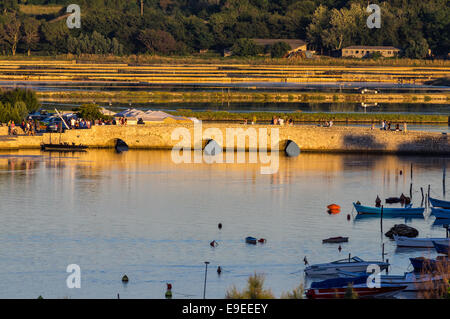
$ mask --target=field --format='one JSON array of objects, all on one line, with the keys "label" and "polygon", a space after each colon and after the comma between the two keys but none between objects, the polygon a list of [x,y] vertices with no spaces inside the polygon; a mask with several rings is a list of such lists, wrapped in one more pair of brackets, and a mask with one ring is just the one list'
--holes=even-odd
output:
[{"label": "field", "polygon": [[36,15],[53,14],[57,13],[64,7],[60,5],[19,5],[20,11],[23,13],[30,15]]}]

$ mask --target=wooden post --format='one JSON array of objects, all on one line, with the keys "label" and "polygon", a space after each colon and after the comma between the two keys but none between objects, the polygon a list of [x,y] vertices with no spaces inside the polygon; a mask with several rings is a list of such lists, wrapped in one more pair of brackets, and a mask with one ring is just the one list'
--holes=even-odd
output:
[{"label": "wooden post", "polygon": [[384,205],[382,205],[381,208],[380,221],[380,225],[381,233],[383,233],[383,223]]},{"label": "wooden post", "polygon": [[410,170],[411,181],[412,183],[413,177],[413,165],[411,162],[411,172]]},{"label": "wooden post", "polygon": [[412,202],[412,186],[413,186],[411,182],[410,187],[410,196]]},{"label": "wooden post", "polygon": [[443,171],[443,196],[445,199],[446,191],[445,185],[446,173],[446,165],[444,162]]},{"label": "wooden post", "polygon": [[428,188],[428,207],[430,203],[429,202],[431,187],[429,183]]},{"label": "wooden post", "polygon": [[423,189],[421,186],[421,190],[422,198],[421,207],[423,207],[424,203],[424,194]]},{"label": "wooden post", "polygon": [[385,245],[383,242],[382,247],[382,260],[384,263],[384,259],[385,253],[384,254],[385,249]]}]

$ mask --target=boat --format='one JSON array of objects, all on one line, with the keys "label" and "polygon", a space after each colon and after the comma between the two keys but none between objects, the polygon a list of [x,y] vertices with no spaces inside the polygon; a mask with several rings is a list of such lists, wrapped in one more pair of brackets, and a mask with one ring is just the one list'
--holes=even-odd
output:
[{"label": "boat", "polygon": [[[406,286],[388,285],[382,286],[378,288],[371,288],[364,284],[365,285],[357,285],[353,286],[353,292],[357,294],[359,298],[367,298],[384,297],[388,297],[393,295],[406,288]],[[341,299],[346,297],[348,287],[342,287],[340,288],[336,288],[308,289],[305,296],[309,299]]]},{"label": "boat", "polygon": [[245,238],[245,242],[248,244],[251,244],[256,245],[257,243],[257,239],[253,237],[250,236]]},{"label": "boat", "polygon": [[341,243],[348,242],[348,237],[344,237],[338,236],[340,237],[333,237],[326,239],[325,239],[321,242],[326,243]]},{"label": "boat", "polygon": [[[443,280],[442,276],[435,276],[428,274],[418,274],[413,272],[409,272],[402,275],[379,275],[379,283],[382,285],[405,285],[406,287],[403,291],[419,291],[427,288],[431,282],[437,282]],[[339,277],[348,281],[351,281],[351,279],[364,278],[362,277],[368,278],[369,274],[365,273],[357,273],[345,272],[343,271],[339,273]],[[354,282],[358,284],[358,281]]]},{"label": "boat", "polygon": [[426,248],[434,248],[433,242],[438,242],[436,243],[448,245],[450,244],[450,239],[448,238],[411,238],[403,236],[394,235],[394,239],[396,242],[398,247],[405,247]]},{"label": "boat", "polygon": [[329,263],[317,264],[306,267],[304,271],[307,276],[328,276],[335,275],[341,270],[353,272],[365,272],[369,265],[377,265],[380,267],[380,271],[387,269],[389,267],[389,263],[376,261],[365,261],[360,258],[356,256],[340,260]]},{"label": "boat", "polygon": [[434,246],[436,250],[439,254],[449,255],[450,247],[450,242],[444,244],[433,241]]},{"label": "boat", "polygon": [[434,207],[438,207],[446,209],[450,209],[450,201],[439,200],[431,197],[429,197],[429,200],[430,204]]},{"label": "boat", "polygon": [[355,203],[353,203],[354,206],[358,214],[366,214],[381,215],[381,211],[383,210],[383,215],[422,215],[424,212],[425,208],[421,207],[422,208],[412,208],[410,205],[403,208],[389,208],[371,207],[365,206]]},{"label": "boat", "polygon": [[442,267],[447,268],[450,264],[447,256],[439,256],[435,259],[430,259],[423,257],[410,258],[411,263],[414,269],[414,272],[427,272],[431,271],[432,272],[437,270]]},{"label": "boat", "polygon": [[431,210],[432,210],[431,214],[435,216],[436,218],[443,219],[450,219],[450,209],[438,208],[432,207]]},{"label": "boat", "polygon": [[65,152],[85,152],[88,147],[89,146],[81,145],[82,144],[77,145],[74,143],[70,144],[66,143],[61,143],[57,144],[41,144],[41,149],[44,151]]}]

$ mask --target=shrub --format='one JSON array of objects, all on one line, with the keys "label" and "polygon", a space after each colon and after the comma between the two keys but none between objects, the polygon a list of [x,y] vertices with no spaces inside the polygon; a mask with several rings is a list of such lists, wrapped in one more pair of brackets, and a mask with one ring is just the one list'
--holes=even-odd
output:
[{"label": "shrub", "polygon": [[274,295],[272,294],[271,290],[267,290],[263,288],[265,277],[264,275],[256,273],[248,278],[247,286],[241,293],[236,287],[232,287],[226,294],[226,299],[274,299]]}]

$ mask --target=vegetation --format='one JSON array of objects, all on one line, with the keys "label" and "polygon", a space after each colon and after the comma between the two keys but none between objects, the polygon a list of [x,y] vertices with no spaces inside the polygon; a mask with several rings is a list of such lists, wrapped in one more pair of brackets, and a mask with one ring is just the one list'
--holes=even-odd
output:
[{"label": "vegetation", "polygon": [[[370,2],[380,4],[382,17],[380,29],[368,29],[365,24],[369,13],[365,11],[368,2],[364,0],[200,0],[144,0],[141,14],[141,0],[78,0],[82,13],[82,29],[68,29],[63,18],[58,18],[66,14],[64,7],[72,2],[68,0],[5,0],[0,2],[0,52],[4,55],[29,54],[49,55],[70,53],[79,55],[92,53],[111,54],[169,54],[184,55],[207,50],[219,52],[234,46],[247,48],[243,56],[259,54],[246,39],[259,38],[276,38],[281,39],[294,38],[307,40],[311,47],[321,53],[330,54],[348,45],[391,45],[401,48],[403,57],[422,58],[428,54],[429,48],[434,56],[446,56],[450,47],[450,11],[447,0],[392,0],[388,1],[376,0]],[[74,43],[84,43],[76,50]]]},{"label": "vegetation", "polygon": [[78,116],[86,120],[93,121],[101,119],[105,120],[110,118],[102,113],[100,107],[95,104],[84,104],[76,110]]},{"label": "vegetation", "polygon": [[12,120],[16,122],[16,123],[22,121],[30,112],[34,112],[40,108],[40,104],[34,91],[30,90],[22,89],[15,89],[13,90],[0,90],[0,123],[6,123]]},{"label": "vegetation", "polygon": [[232,287],[226,294],[226,299],[273,299],[275,298],[271,291],[263,288],[264,284],[265,276],[261,274],[257,274],[256,273],[248,278],[246,289],[245,287],[243,291],[239,291],[236,287]]},{"label": "vegetation", "polygon": [[167,112],[178,116],[195,117],[201,120],[210,121],[242,121],[246,120],[251,121],[256,117],[258,123],[269,123],[274,116],[285,119],[292,119],[296,122],[315,123],[333,120],[335,122],[372,123],[378,123],[384,120],[396,123],[448,123],[448,116],[440,115],[403,114],[395,113],[390,114],[374,113],[321,113],[323,112],[312,113],[292,112],[294,113],[272,112],[260,112],[238,113],[233,113],[225,111],[195,111],[182,109]]}]

